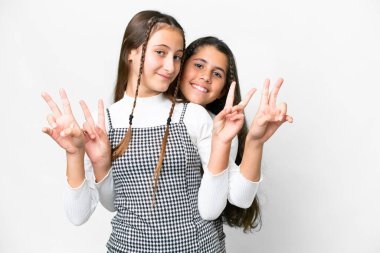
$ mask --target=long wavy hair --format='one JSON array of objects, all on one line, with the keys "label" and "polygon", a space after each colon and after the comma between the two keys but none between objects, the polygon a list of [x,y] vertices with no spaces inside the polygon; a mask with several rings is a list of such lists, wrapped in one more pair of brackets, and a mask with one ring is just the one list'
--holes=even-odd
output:
[{"label": "long wavy hair", "polygon": [[[236,82],[235,94],[234,99],[234,104],[238,104],[241,100],[241,95],[236,64],[234,56],[232,52],[225,42],[215,37],[209,36],[200,38],[194,41],[186,48],[183,60],[184,64],[193,55],[197,53],[199,49],[205,46],[212,46],[227,57],[228,63],[225,83],[219,98],[206,105],[206,109],[216,115],[224,108],[227,97],[228,91],[233,80]],[[228,202],[227,205],[222,214],[223,221],[232,227],[239,227],[243,228],[244,232],[249,232],[256,228],[260,228],[262,223],[260,206],[258,197],[256,195],[250,207],[245,209],[235,206]],[[237,156],[235,162],[238,166],[241,162],[244,150],[245,139],[248,131],[247,125],[245,122],[242,128],[238,135],[239,142]],[[188,101],[180,91],[178,91],[178,99],[184,101]],[[174,90],[172,90],[173,94]]]}]

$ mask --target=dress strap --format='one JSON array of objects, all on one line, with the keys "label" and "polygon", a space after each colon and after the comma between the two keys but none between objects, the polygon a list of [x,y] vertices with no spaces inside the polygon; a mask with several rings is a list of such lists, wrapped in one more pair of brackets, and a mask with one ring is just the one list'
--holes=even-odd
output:
[{"label": "dress strap", "polygon": [[110,114],[108,107],[106,110],[107,116],[109,122],[110,130],[113,128]]},{"label": "dress strap", "polygon": [[180,117],[180,121],[178,122],[183,122],[183,120],[186,110],[188,103],[183,103],[183,109]]}]

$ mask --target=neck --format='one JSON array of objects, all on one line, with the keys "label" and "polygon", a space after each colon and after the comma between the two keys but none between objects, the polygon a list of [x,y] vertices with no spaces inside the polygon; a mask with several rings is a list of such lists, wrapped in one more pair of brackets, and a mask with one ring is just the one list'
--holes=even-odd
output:
[{"label": "neck", "polygon": [[[160,92],[154,91],[148,89],[142,85],[140,84],[138,93],[138,97],[148,97],[155,96],[159,94],[160,94]],[[135,95],[136,89],[136,85],[127,85],[126,94],[130,97],[134,97]]]},{"label": "neck", "polygon": [[[149,97],[154,96],[160,94],[160,92],[154,91],[148,88],[144,85],[143,86],[143,81],[141,78],[138,93],[138,97]],[[136,90],[137,84],[137,79],[132,77],[134,75],[129,75],[133,78],[129,78],[128,83],[126,88],[126,92],[127,96],[131,97],[135,97]]]}]

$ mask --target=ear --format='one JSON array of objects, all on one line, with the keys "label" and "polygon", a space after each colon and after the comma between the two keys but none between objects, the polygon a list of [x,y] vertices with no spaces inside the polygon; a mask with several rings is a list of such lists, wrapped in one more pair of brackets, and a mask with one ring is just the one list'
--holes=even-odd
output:
[{"label": "ear", "polygon": [[134,58],[135,60],[135,58],[138,53],[138,49],[132,49],[128,54],[128,61],[132,61]]}]

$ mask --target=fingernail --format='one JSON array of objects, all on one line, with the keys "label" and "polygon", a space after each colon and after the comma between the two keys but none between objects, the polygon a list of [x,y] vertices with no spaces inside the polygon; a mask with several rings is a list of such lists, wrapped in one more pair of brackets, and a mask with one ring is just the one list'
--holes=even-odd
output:
[{"label": "fingernail", "polygon": [[61,137],[64,137],[65,136],[64,131],[61,131],[60,134]]},{"label": "fingernail", "polygon": [[57,124],[56,123],[52,123],[52,127],[53,129],[57,127]]}]

